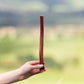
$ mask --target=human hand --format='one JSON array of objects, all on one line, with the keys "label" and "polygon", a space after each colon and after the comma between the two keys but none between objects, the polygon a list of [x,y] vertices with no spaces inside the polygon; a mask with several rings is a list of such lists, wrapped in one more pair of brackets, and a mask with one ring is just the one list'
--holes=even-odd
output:
[{"label": "human hand", "polygon": [[18,69],[19,70],[19,74],[20,78],[19,80],[23,80],[30,77],[30,76],[41,73],[47,70],[43,69],[45,70],[41,70],[42,67],[45,67],[41,64],[39,64],[39,61],[31,61],[26,63],[24,65]]}]

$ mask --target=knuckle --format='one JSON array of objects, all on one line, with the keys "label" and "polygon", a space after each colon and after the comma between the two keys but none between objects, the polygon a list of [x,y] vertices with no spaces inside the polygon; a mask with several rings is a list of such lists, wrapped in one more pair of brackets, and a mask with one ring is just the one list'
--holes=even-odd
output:
[{"label": "knuckle", "polygon": [[38,68],[41,66],[37,65],[37,69]]},{"label": "knuckle", "polygon": [[30,69],[33,69],[35,67],[31,66],[30,65]]}]

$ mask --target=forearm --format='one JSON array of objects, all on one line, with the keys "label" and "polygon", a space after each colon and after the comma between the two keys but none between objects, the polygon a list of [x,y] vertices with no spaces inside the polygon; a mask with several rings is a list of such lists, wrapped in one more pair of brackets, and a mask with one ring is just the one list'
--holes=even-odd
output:
[{"label": "forearm", "polygon": [[31,76],[44,72],[46,70],[41,70],[43,71],[39,70],[43,67],[43,65],[39,65],[39,61],[31,61],[26,63],[18,69],[13,71],[8,72],[1,74],[0,75],[0,84],[9,84],[19,81],[23,80],[30,77]]},{"label": "forearm", "polygon": [[1,74],[0,75],[0,84],[11,84],[11,83],[19,81],[20,76],[19,75],[19,70],[15,70],[13,71],[8,72]]}]

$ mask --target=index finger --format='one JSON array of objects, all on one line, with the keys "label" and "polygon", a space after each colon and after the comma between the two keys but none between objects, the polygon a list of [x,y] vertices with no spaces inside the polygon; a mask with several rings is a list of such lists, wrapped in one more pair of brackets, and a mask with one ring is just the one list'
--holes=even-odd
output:
[{"label": "index finger", "polygon": [[31,65],[35,65],[41,63],[38,61],[31,61],[29,62]]}]

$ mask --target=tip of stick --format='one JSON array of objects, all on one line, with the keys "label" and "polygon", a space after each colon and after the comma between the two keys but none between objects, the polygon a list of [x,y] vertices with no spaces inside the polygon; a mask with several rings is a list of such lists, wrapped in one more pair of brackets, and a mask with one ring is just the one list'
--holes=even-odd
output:
[{"label": "tip of stick", "polygon": [[41,16],[39,17],[43,17],[45,16]]}]

